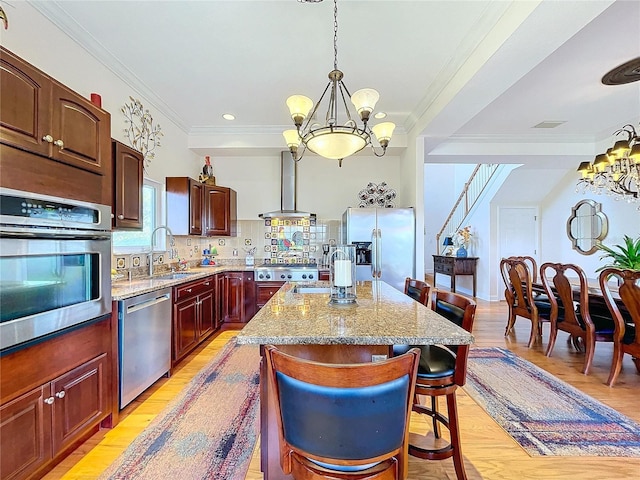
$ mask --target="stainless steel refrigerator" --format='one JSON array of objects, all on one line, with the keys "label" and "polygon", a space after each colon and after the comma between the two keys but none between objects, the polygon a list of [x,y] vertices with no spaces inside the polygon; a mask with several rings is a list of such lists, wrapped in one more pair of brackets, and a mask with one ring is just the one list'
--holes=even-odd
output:
[{"label": "stainless steel refrigerator", "polygon": [[356,253],[356,274],[357,280],[372,280],[377,278],[382,280],[403,292],[406,277],[415,278],[415,213],[413,208],[348,208],[343,215],[342,222],[342,242],[349,244],[356,244],[357,249],[371,249],[367,255]]}]

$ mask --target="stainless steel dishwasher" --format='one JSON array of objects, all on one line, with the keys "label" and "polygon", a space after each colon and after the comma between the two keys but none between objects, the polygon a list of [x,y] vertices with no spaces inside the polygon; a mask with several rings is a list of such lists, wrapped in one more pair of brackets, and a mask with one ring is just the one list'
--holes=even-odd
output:
[{"label": "stainless steel dishwasher", "polygon": [[119,301],[118,311],[119,327],[119,370],[120,374],[119,385],[119,404],[121,410],[163,375],[171,370],[171,322],[172,312],[171,287]]}]

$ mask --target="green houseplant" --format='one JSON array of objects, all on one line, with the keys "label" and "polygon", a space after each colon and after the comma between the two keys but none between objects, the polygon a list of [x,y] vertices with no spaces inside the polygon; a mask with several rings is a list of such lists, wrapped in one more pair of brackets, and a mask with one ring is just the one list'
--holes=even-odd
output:
[{"label": "green houseplant", "polygon": [[635,240],[625,234],[624,239],[624,245],[615,245],[612,247],[608,247],[602,244],[598,245],[598,249],[605,252],[600,258],[601,260],[606,259],[611,259],[610,263],[595,270],[597,272],[609,267],[613,267],[625,269],[640,270],[640,236]]}]

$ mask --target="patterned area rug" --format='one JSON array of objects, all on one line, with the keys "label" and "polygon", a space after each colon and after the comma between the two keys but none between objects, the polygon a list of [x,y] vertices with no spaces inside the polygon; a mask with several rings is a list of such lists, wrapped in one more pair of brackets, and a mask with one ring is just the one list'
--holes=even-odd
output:
[{"label": "patterned area rug", "polygon": [[481,406],[531,455],[633,457],[640,457],[640,425],[609,407],[599,402],[507,350],[499,348],[470,349],[467,380],[464,390]]},{"label": "patterned area rug", "polygon": [[139,480],[178,479],[194,480],[199,479],[238,480],[245,478],[259,431],[259,347],[250,345],[236,346],[235,338],[230,340],[224,348],[152,422],[101,476],[100,480],[133,479]]}]

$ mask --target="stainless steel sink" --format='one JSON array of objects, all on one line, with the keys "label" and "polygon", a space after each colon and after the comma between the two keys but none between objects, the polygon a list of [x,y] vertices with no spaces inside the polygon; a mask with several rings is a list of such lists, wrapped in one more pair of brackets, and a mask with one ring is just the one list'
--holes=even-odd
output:
[{"label": "stainless steel sink", "polygon": [[320,294],[327,294],[331,292],[330,287],[300,287],[296,286],[292,291],[294,293]]},{"label": "stainless steel sink", "polygon": [[195,274],[191,273],[169,273],[171,274],[160,275],[152,277],[153,279],[166,280],[171,280],[187,278]]}]

